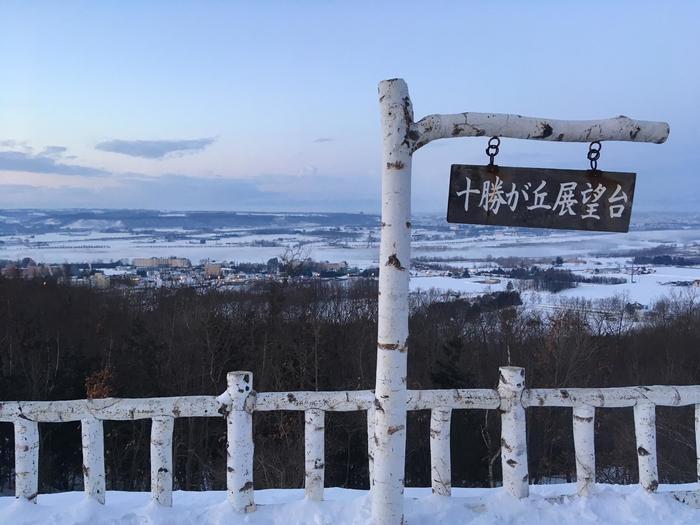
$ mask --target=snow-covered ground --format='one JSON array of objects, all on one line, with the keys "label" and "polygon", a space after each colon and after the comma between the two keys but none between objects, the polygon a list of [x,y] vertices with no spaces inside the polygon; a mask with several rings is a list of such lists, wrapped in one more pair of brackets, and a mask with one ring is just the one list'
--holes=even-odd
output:
[{"label": "snow-covered ground", "polygon": [[[357,525],[370,523],[369,497],[366,491],[332,488],[325,491],[326,500],[320,503],[304,500],[302,489],[268,490],[256,491],[257,511],[250,514],[238,514],[227,504],[224,492],[175,492],[173,508],[158,507],[149,502],[149,493],[108,492],[106,506],[87,500],[78,492],[42,495],[36,505],[6,497],[0,498],[0,523],[4,525],[218,525],[248,524],[253,525]],[[648,494],[638,486],[598,486],[594,495],[587,498],[573,496],[550,499],[546,497],[575,493],[575,484],[535,486],[528,500],[515,500],[500,489],[454,489],[454,496],[450,498],[431,495],[429,489],[407,488],[405,511],[408,525],[466,524],[481,525],[507,524],[514,525],[569,525],[592,524],[625,525],[638,524],[657,525],[676,525],[696,523],[700,520],[700,511],[677,501],[667,494]],[[686,490],[695,490],[697,485],[687,485]]]},{"label": "snow-covered ground", "polygon": [[[33,227],[24,230],[13,227],[16,218],[0,216],[0,259],[17,260],[27,257],[46,263],[107,261],[143,257],[187,256],[195,265],[204,260],[265,263],[268,259],[281,256],[289,246],[304,243],[303,254],[318,261],[347,262],[350,267],[366,268],[380,266],[378,216],[368,222],[361,216],[348,219],[351,223],[314,223],[314,215],[284,216],[257,226],[238,224],[235,213],[220,217],[209,226],[202,226],[202,218],[187,218],[188,213],[125,212],[43,212],[14,213]],[[637,223],[637,229],[627,233],[578,232],[476,227],[470,228],[446,224],[443,217],[420,217],[413,232],[412,255],[416,263],[475,269],[494,266],[498,258],[527,258],[526,265],[537,264],[545,268],[558,256],[567,262],[561,267],[586,276],[596,275],[627,279],[627,283],[615,285],[583,284],[556,294],[525,292],[522,296],[534,304],[557,306],[563,298],[575,297],[593,300],[625,295],[627,301],[649,305],[659,298],[688,291],[668,283],[672,281],[700,281],[700,268],[655,267],[656,273],[635,276],[635,284],[627,273],[635,251],[654,249],[653,253],[668,253],[700,258],[700,218],[683,216],[674,222],[653,213]],[[434,289],[470,295],[504,290],[509,280],[495,281],[477,277],[459,279],[433,275],[439,272],[414,272],[411,284],[412,291]],[[31,223],[33,217],[53,226],[44,228]],[[163,224],[162,217],[174,218]]]},{"label": "snow-covered ground", "polygon": [[[700,279],[700,269],[693,267],[671,267],[646,265],[654,271],[644,275],[635,275],[633,283],[630,275],[619,271],[594,274],[588,273],[571,268],[576,273],[588,277],[593,276],[623,278],[628,282],[621,284],[599,284],[579,283],[577,287],[566,289],[557,293],[525,291],[520,293],[525,304],[548,305],[558,305],[564,298],[580,298],[593,301],[616,296],[624,297],[625,302],[637,302],[648,307],[660,299],[676,296],[682,297],[691,294],[697,294],[700,298],[700,288],[691,286],[683,287],[669,284],[675,282],[690,282]],[[513,282],[515,289],[519,288],[519,281],[514,279],[500,278],[491,279],[479,276],[474,276],[467,278],[458,278],[443,276],[418,275],[412,277],[410,283],[411,291],[426,291],[434,289],[442,293],[453,292],[468,296],[505,290],[509,281]],[[616,265],[624,263],[623,259],[618,259]],[[568,264],[563,268],[569,268]]]}]

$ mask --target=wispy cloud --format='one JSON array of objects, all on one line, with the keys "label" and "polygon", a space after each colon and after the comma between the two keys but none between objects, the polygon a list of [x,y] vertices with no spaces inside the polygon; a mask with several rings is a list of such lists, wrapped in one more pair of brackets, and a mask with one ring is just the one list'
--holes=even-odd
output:
[{"label": "wispy cloud", "polygon": [[317,138],[311,142],[315,143],[323,143],[330,142],[334,141],[334,138],[330,137],[319,137],[321,138]]},{"label": "wispy cloud", "polygon": [[[132,208],[205,209],[265,211],[376,211],[379,207],[378,181],[374,184],[357,184],[357,177],[324,177],[319,185],[318,177],[308,176],[267,174],[245,179],[235,179],[220,177],[202,177],[177,174],[165,174],[157,177],[134,174],[121,174],[107,192],[99,187],[49,187],[17,184],[3,184],[0,178],[0,208],[34,207],[38,208],[77,207]],[[99,179],[109,181],[113,179]]]},{"label": "wispy cloud", "polygon": [[62,155],[66,148],[56,146],[52,146],[47,148],[40,153],[36,154],[27,153],[23,151],[0,151],[0,171],[12,171],[36,173],[62,175],[86,176],[89,177],[111,175],[107,171],[87,166],[68,164],[59,161],[54,157]]},{"label": "wispy cloud", "polygon": [[207,138],[174,140],[115,140],[98,143],[95,147],[99,150],[137,157],[151,159],[162,159],[171,155],[178,155],[195,153],[203,150],[208,146],[215,142],[216,138],[211,137]]},{"label": "wispy cloud", "polygon": [[40,155],[54,157],[59,157],[63,156],[66,152],[68,148],[61,146],[47,146],[41,151]]}]

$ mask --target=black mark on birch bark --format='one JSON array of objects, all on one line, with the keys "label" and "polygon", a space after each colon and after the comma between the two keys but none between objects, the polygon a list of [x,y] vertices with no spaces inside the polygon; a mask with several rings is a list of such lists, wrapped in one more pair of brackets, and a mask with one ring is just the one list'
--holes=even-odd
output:
[{"label": "black mark on birch bark", "polygon": [[400,425],[396,426],[390,426],[387,431],[388,435],[392,435],[404,429],[404,425]]},{"label": "black mark on birch bark", "polygon": [[390,255],[387,261],[386,266],[392,266],[396,268],[401,271],[404,271],[405,269],[406,268],[401,265],[401,263],[396,254],[391,254],[393,255]]},{"label": "black mark on birch bark", "polygon": [[543,139],[548,137],[552,135],[553,133],[553,129],[550,124],[543,122],[541,123],[542,131],[540,135],[533,136],[535,137],[532,138],[539,139]]}]

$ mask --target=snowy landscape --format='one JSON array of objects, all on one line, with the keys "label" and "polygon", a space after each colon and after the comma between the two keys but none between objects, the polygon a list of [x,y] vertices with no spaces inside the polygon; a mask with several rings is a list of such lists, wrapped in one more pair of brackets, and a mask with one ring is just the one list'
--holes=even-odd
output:
[{"label": "snowy landscape", "polygon": [[0,481],[0,525],[691,525],[700,521],[700,295],[699,2],[588,1],[580,2],[266,1],[145,2],[28,0],[3,2],[0,11]]},{"label": "snowy landscape", "polygon": [[[697,214],[641,213],[634,218],[630,233],[594,233],[452,225],[437,215],[417,215],[413,226],[411,290],[466,296],[506,290],[509,286],[520,290],[524,303],[545,308],[556,308],[564,300],[574,298],[596,301],[616,296],[627,302],[648,306],[663,298],[691,293],[700,285],[700,218]],[[122,261],[129,263],[137,258],[160,257],[185,257],[195,264],[204,261],[220,263],[264,263],[296,247],[304,256],[317,261],[344,263],[359,271],[379,267],[379,217],[366,214],[181,212],[110,210],[6,210],[0,217],[0,260],[15,261],[28,257],[39,263],[89,263]],[[492,270],[515,267],[555,267],[585,278],[592,276],[617,280],[616,284],[581,283],[555,293],[522,289],[517,279],[499,275]],[[684,265],[654,264],[653,257],[673,257]],[[635,262],[635,257],[646,257],[647,263]],[[466,268],[468,277],[457,274]]]}]

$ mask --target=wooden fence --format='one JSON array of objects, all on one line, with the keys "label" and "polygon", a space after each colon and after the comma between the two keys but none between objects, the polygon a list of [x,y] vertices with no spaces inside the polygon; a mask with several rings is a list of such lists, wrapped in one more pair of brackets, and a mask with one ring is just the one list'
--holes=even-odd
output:
[{"label": "wooden fence", "polygon": [[[172,436],[174,419],[181,417],[227,417],[227,499],[240,512],[254,512],[252,415],[254,411],[305,411],[305,494],[309,499],[322,500],[324,487],[324,417],[326,411],[365,411],[367,416],[370,481],[372,486],[374,443],[374,412],[382,407],[372,391],[298,392],[272,392],[256,393],[253,389],[253,375],[249,372],[230,372],[227,389],[221,396],[199,396],[143,399],[104,399],[61,401],[0,402],[0,421],[13,423],[15,432],[15,473],[16,497],[36,502],[38,490],[39,423],[80,421],[82,426],[83,469],[85,493],[101,503],[105,502],[105,478],[103,420],[151,419],[151,496],[154,501],[164,506],[172,506]],[[538,407],[572,407],[578,495],[588,496],[595,481],[594,421],[596,408],[633,407],[640,483],[648,491],[655,492],[658,485],[655,415],[655,406],[695,406],[696,451],[700,451],[700,386],[660,386],[612,388],[524,389],[524,368],[501,366],[498,389],[408,390],[407,410],[431,410],[430,431],[431,478],[433,493],[444,496],[451,496],[450,434],[451,412],[456,409],[500,410],[502,423],[501,455],[504,489],[513,496],[521,499],[529,495],[525,410]],[[688,492],[677,492],[679,499],[688,500]],[[700,452],[696,452],[698,473],[700,477]]]}]

